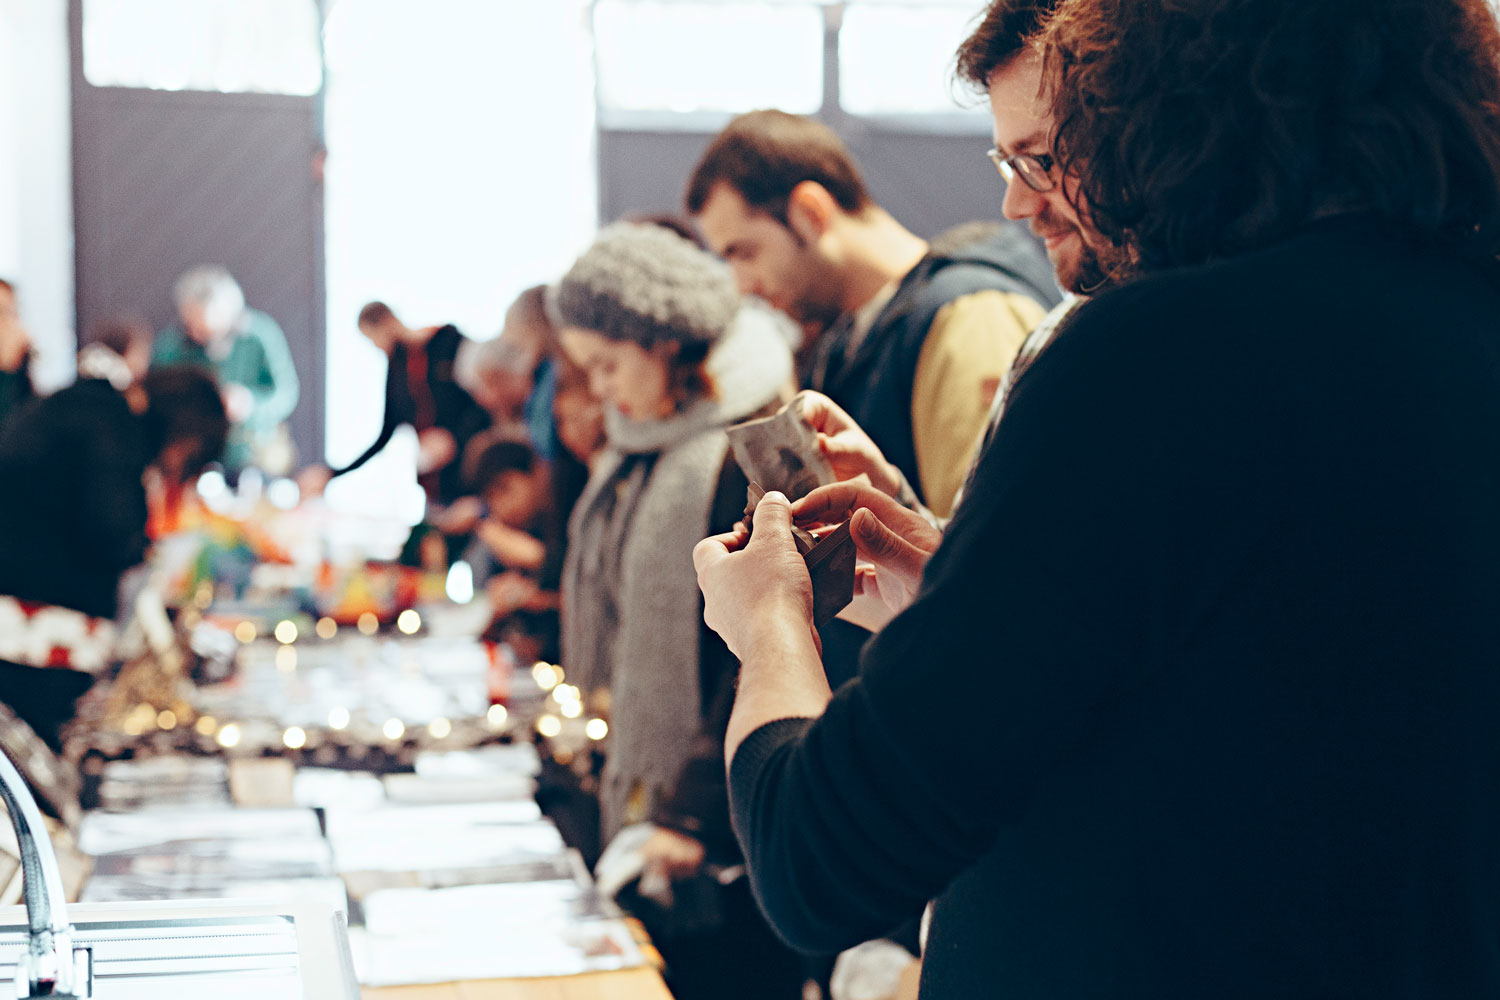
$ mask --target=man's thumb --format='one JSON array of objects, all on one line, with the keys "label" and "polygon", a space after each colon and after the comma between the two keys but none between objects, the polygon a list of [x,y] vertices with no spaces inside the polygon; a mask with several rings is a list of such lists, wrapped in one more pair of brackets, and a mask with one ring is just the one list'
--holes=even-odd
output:
[{"label": "man's thumb", "polygon": [[869,561],[906,576],[920,577],[926,557],[922,551],[891,530],[869,508],[859,508],[851,518],[851,529],[859,554]]},{"label": "man's thumb", "polygon": [[792,520],[790,501],[780,491],[772,491],[765,494],[756,507],[753,518],[754,529],[752,540],[773,535],[779,538],[790,537]]}]

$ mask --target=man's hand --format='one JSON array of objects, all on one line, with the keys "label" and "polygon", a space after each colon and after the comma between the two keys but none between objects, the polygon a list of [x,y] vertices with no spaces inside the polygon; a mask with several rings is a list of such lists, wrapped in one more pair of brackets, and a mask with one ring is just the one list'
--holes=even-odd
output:
[{"label": "man's hand", "polygon": [[866,475],[875,487],[890,496],[895,496],[900,491],[901,475],[885,458],[877,445],[850,416],[827,396],[808,390],[799,394],[800,410],[804,420],[817,434],[819,443],[837,478],[842,482]]},{"label": "man's hand", "polygon": [[920,515],[902,506],[881,490],[856,482],[843,482],[819,488],[800,500],[792,509],[796,522],[805,527],[840,523],[847,519],[860,558],[873,565],[873,571],[867,568],[856,576],[856,594],[877,597],[893,611],[900,612],[912,603],[919,588],[925,565],[942,540],[942,534]]},{"label": "man's hand", "polygon": [[234,383],[228,383],[223,386],[222,395],[227,417],[232,424],[244,423],[254,412],[255,399],[251,390],[246,386]]},{"label": "man's hand", "polygon": [[641,848],[644,861],[643,880],[653,877],[677,882],[695,875],[705,859],[705,846],[698,840],[663,827],[657,827]]},{"label": "man's hand", "polygon": [[483,502],[476,497],[465,495],[442,507],[434,505],[428,516],[429,522],[445,535],[465,535],[475,530],[484,512]]},{"label": "man's hand", "polygon": [[332,472],[328,467],[320,464],[316,464],[305,467],[297,474],[296,480],[301,496],[307,498],[322,496],[332,478]]},{"label": "man's hand", "polygon": [[778,631],[806,629],[819,653],[822,647],[813,624],[811,580],[791,534],[791,508],[784,494],[771,491],[761,500],[754,513],[754,535],[749,538],[743,525],[737,526],[734,532],[713,536],[698,543],[693,552],[699,583],[705,598],[705,620],[740,660],[745,661],[759,642],[774,637]]},{"label": "man's hand", "polygon": [[497,615],[508,615],[526,606],[536,598],[540,590],[537,582],[517,572],[506,572],[490,579],[486,585],[486,591],[493,609]]},{"label": "man's hand", "polygon": [[530,570],[539,569],[545,561],[546,551],[544,544],[528,533],[508,525],[492,517],[479,523],[477,527],[477,534],[496,560],[509,569],[521,569]]},{"label": "man's hand", "polygon": [[457,457],[457,445],[454,436],[446,429],[434,427],[420,432],[418,436],[418,474],[425,474],[445,467]]}]

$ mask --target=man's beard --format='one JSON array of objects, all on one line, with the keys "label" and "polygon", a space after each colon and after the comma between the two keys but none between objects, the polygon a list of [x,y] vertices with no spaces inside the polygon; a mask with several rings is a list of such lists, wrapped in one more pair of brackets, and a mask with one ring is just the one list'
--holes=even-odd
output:
[{"label": "man's beard", "polygon": [[1075,261],[1071,262],[1065,271],[1059,270],[1057,274],[1059,284],[1067,291],[1084,296],[1096,294],[1111,281],[1109,273],[1097,252],[1080,238],[1080,251]]}]

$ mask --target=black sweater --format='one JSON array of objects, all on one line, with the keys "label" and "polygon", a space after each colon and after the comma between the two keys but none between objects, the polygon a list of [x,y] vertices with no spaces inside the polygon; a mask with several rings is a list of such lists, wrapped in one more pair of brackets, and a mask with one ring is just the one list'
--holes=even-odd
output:
[{"label": "black sweater", "polygon": [[923,997],[1406,998],[1500,996],[1500,275],[1496,268],[1386,237],[1370,221],[1332,220],[1262,253],[1139,281],[1085,305],[1017,386],[1005,418],[911,608],[866,647],[860,678],[840,688],[820,721],[786,720],[761,727],[738,749],[729,785],[756,891],[782,933],[806,950],[829,950],[881,932],[932,897],[937,901],[923,974]]},{"label": "black sweater", "polygon": [[388,361],[383,420],[377,439],[351,463],[332,472],[335,477],[359,469],[387,446],[397,428],[406,423],[418,431],[434,428],[445,429],[455,438],[457,456],[445,467],[420,477],[430,499],[448,504],[468,492],[462,474],[462,458],[468,441],[489,426],[489,416],[457,382],[454,371],[457,354],[465,339],[457,328],[447,324],[434,332],[426,344],[415,349],[401,341],[395,344]]},{"label": "black sweater", "polygon": [[90,379],[34,402],[8,419],[0,436],[0,520],[5,536],[0,545],[0,595],[66,607],[100,618],[115,618],[119,578],[125,570],[142,560],[146,547],[147,504],[142,479],[149,457],[141,420],[131,412],[123,396],[104,381]]}]

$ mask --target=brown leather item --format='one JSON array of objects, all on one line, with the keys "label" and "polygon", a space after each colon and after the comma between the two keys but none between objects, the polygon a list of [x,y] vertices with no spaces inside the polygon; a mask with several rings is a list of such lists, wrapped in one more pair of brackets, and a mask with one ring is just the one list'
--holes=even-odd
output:
[{"label": "brown leather item", "polygon": [[[821,628],[853,601],[854,592],[856,547],[853,541],[849,522],[845,521],[832,531],[818,538],[796,525],[791,526],[794,541],[808,568],[813,590],[813,615],[815,627]],[[748,500],[744,522],[747,532],[753,532],[753,515],[765,492],[757,483],[751,482],[748,491]]]}]

